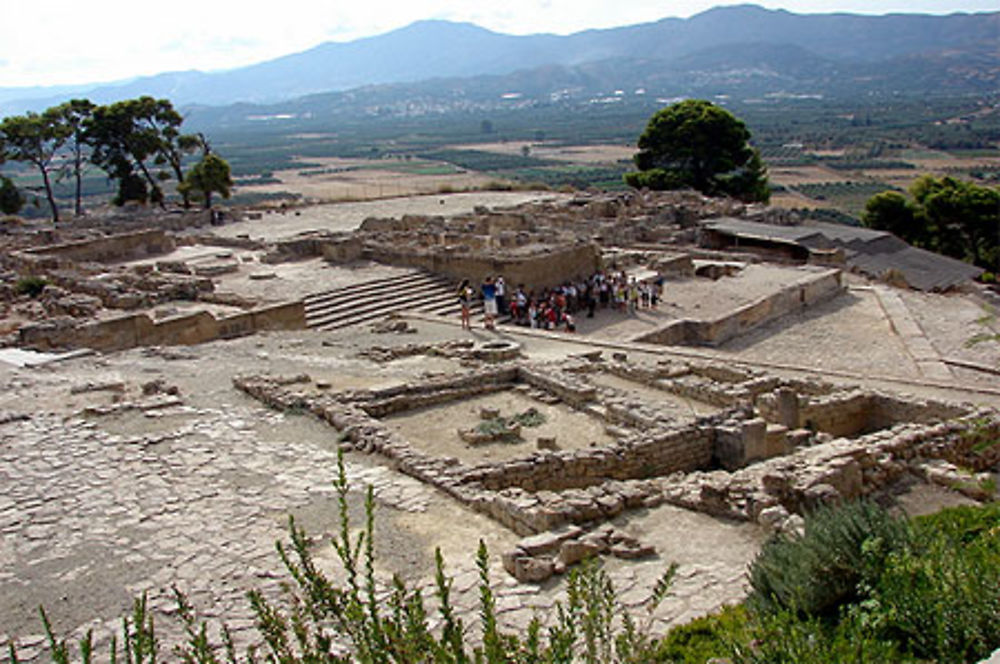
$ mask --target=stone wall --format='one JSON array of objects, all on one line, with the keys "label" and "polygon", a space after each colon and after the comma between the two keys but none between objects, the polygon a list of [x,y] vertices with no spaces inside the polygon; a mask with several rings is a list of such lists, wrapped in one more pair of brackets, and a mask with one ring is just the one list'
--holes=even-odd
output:
[{"label": "stone wall", "polygon": [[[733,519],[755,521],[780,530],[799,527],[801,520],[797,515],[822,504],[866,496],[885,488],[908,473],[926,475],[928,460],[950,460],[960,466],[976,470],[973,448],[980,432],[1000,432],[1000,415],[995,411],[980,411],[939,423],[904,423],[850,440],[841,438],[797,449],[786,455],[760,462],[732,472],[719,471],[697,472],[676,480],[664,478],[658,481],[666,501],[683,507]],[[965,486],[953,479],[947,486],[971,495],[982,495],[982,486]],[[980,478],[955,473],[971,485]]]},{"label": "stone wall", "polygon": [[[609,446],[570,451],[538,451],[510,461],[469,467],[453,459],[433,457],[418,450],[377,419],[385,415],[514,387],[520,379],[554,396],[561,393],[571,399],[583,399],[588,393],[573,376],[562,374],[544,381],[538,379],[547,373],[539,368],[513,364],[470,371],[455,376],[376,390],[358,390],[322,395],[310,390],[305,376],[287,380],[259,376],[234,378],[235,386],[276,409],[308,411],[337,428],[353,448],[382,455],[402,472],[436,486],[458,500],[497,519],[520,534],[537,533],[563,523],[588,521],[600,515],[616,514],[629,507],[640,507],[651,494],[644,478],[707,467],[712,458],[713,427],[700,425],[638,433]],[[559,376],[569,381],[562,385]]]},{"label": "stone wall", "polygon": [[168,253],[175,248],[174,239],[166,234],[163,229],[147,229],[133,232],[110,235],[93,239],[49,245],[44,247],[28,249],[24,253],[32,256],[43,257],[54,257],[65,261],[80,262],[110,262],[127,260]]},{"label": "stone wall", "polygon": [[765,395],[756,400],[755,406],[765,420],[783,425],[792,429],[802,428],[825,433],[838,437],[850,437],[888,428],[902,422],[926,423],[960,417],[967,414],[968,408],[959,405],[923,400],[909,400],[877,392],[866,391],[859,389],[837,391],[825,394],[802,395],[792,388]]},{"label": "stone wall", "polygon": [[386,264],[420,268],[430,272],[447,276],[457,281],[468,278],[477,283],[487,276],[503,275],[507,283],[512,286],[522,283],[531,288],[539,288],[555,286],[575,277],[590,275],[599,268],[599,249],[590,243],[552,248],[532,253],[486,254],[452,253],[443,248],[435,251],[416,251],[411,248],[387,245],[376,245],[368,243],[364,256]]},{"label": "stone wall", "polygon": [[670,431],[634,436],[607,446],[589,449],[534,454],[529,457],[471,470],[463,479],[493,491],[516,487],[531,491],[549,490],[553,491],[596,485],[608,479],[623,480],[638,479],[708,468],[712,459],[714,432],[712,427],[696,424]]},{"label": "stone wall", "polygon": [[[759,394],[756,387],[773,384],[774,378],[756,373],[671,364],[626,372],[623,363],[605,365],[595,360],[572,360],[560,366],[518,363],[474,369],[453,375],[376,390],[358,390],[330,393],[313,386],[307,375],[284,379],[268,376],[234,378],[235,386],[276,409],[309,411],[338,429],[349,448],[382,456],[397,470],[434,486],[460,502],[491,517],[522,536],[539,533],[570,524],[595,524],[628,510],[656,505],[665,500],[682,506],[732,518],[757,521],[777,528],[794,526],[797,513],[824,502],[865,495],[920,467],[926,458],[949,459],[970,468],[976,459],[983,464],[1000,456],[994,435],[1000,427],[996,414],[971,416],[963,406],[901,400],[857,391],[832,392],[830,386],[806,386],[799,392],[794,381],[782,382],[775,391],[803,400],[807,414],[810,406],[832,412],[851,403],[921,419],[851,440],[816,436],[799,448],[786,449],[786,427],[769,423],[749,410],[749,400]],[[685,425],[663,424],[631,428],[612,444],[577,450],[533,451],[513,460],[469,466],[451,457],[434,457],[415,448],[378,418],[384,415],[527,384],[591,416],[603,390],[590,391],[586,374],[613,366],[631,379],[662,380],[663,374],[711,381],[704,373],[723,379],[718,389],[740,391],[746,396],[741,407]],[[960,475],[935,468],[925,472],[949,482]],[[945,423],[933,423],[937,417],[958,417]],[[766,403],[772,395],[765,394],[756,400]],[[710,470],[718,464],[729,470]]]},{"label": "stone wall", "polygon": [[844,292],[841,271],[833,269],[811,276],[770,295],[763,297],[719,318],[710,320],[698,320],[684,319],[672,322],[652,332],[639,335],[632,341],[668,345],[718,345],[774,320],[830,299]]},{"label": "stone wall", "polygon": [[187,345],[251,334],[262,330],[301,329],[305,327],[305,313],[301,300],[270,306],[219,318],[205,311],[182,315],[155,321],[146,314],[131,314],[78,325],[69,321],[51,322],[25,326],[20,329],[20,345],[41,350],[68,348],[88,348],[104,351],[120,350],[140,346],[163,345]]},{"label": "stone wall", "polygon": [[354,235],[344,237],[327,239],[320,243],[320,249],[324,259],[333,263],[348,263],[356,261],[362,257],[363,249],[363,243],[361,239]]}]

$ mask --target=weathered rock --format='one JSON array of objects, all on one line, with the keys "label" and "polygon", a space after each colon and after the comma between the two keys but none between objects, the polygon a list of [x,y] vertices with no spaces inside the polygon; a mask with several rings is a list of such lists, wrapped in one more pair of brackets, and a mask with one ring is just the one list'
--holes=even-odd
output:
[{"label": "weathered rock", "polygon": [[541,582],[551,577],[555,572],[553,559],[532,557],[519,550],[503,553],[502,562],[505,570],[519,581],[524,582]]},{"label": "weathered rock", "polygon": [[539,436],[536,440],[536,447],[540,450],[559,450],[556,440],[556,437],[552,436]]},{"label": "weathered rock", "polygon": [[778,530],[784,522],[788,519],[789,515],[788,511],[783,506],[773,506],[761,510],[756,520],[762,525],[771,530]]},{"label": "weathered rock", "polygon": [[575,564],[587,558],[599,555],[604,549],[597,543],[580,538],[582,539],[567,540],[561,543],[557,559],[567,567]]},{"label": "weathered rock", "polygon": [[517,548],[525,552],[530,555],[536,555],[556,552],[562,542],[578,537],[583,533],[582,529],[577,526],[570,526],[559,529],[524,538],[518,541]]}]

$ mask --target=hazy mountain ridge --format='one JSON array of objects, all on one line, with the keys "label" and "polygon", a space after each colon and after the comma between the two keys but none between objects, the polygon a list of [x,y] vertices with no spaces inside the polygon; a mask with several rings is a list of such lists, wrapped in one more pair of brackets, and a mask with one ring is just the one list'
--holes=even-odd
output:
[{"label": "hazy mountain ridge", "polygon": [[548,65],[506,74],[432,79],[418,82],[372,85],[341,92],[320,93],[271,104],[238,104],[225,107],[195,107],[190,110],[190,121],[205,129],[254,125],[263,129],[268,118],[284,126],[295,125],[304,131],[342,121],[392,117],[414,117],[476,111],[510,110],[527,107],[558,107],[567,110],[618,103],[662,104],[662,99],[689,96],[712,97],[723,93],[743,100],[776,97],[876,97],[890,101],[896,94],[923,95],[929,90],[953,94],[986,93],[1000,89],[1000,70],[989,67],[989,55],[961,54],[905,56],[876,63],[843,63],[823,58],[796,46],[765,44],[738,44],[731,50],[707,49],[670,62],[631,58],[613,58],[574,66]]},{"label": "hazy mountain ridge", "polygon": [[[542,35],[515,36],[496,33],[468,23],[424,20],[385,34],[344,43],[326,43],[300,53],[225,72],[171,72],[112,85],[76,86],[72,94],[102,103],[143,94],[170,98],[178,105],[226,105],[238,102],[271,103],[306,95],[386,84],[513,75],[522,81],[560,70],[565,77],[586,79],[606,63],[647,63],[648,71],[622,66],[618,85],[663,85],[686,88],[753,80],[805,85],[814,77],[814,88],[844,85],[835,78],[847,71],[848,79],[885,78],[882,73],[905,71],[931,64],[931,72],[910,72],[932,88],[939,86],[948,66],[957,71],[959,89],[997,88],[997,36],[1000,32],[1000,12],[943,16],[908,14],[865,16],[846,14],[803,15],[745,5],[712,9],[687,19],[668,19],[625,27],[585,31],[566,36]],[[0,112],[7,114],[58,103],[67,97],[63,90],[0,89]],[[514,80],[508,84],[526,88],[527,83]]]}]

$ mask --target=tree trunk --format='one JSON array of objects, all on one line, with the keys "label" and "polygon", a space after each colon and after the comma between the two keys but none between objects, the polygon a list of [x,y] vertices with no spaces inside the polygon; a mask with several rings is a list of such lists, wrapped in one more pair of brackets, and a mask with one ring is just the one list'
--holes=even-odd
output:
[{"label": "tree trunk", "polygon": [[82,200],[82,154],[79,147],[80,143],[79,138],[77,140],[74,156],[75,195],[74,202],[74,213],[77,218],[83,215]]},{"label": "tree trunk", "polygon": [[76,217],[80,217],[83,215],[82,200],[82,176],[78,168],[75,177],[75,200],[74,213]]},{"label": "tree trunk", "polygon": [[136,160],[140,168],[151,188],[151,198],[157,201],[162,209],[165,209],[165,198],[158,184],[149,172],[142,160]]},{"label": "tree trunk", "polygon": [[[184,176],[179,159],[170,158],[170,162],[179,184],[184,182]],[[191,207],[190,194],[186,191],[181,191],[182,201],[184,209],[188,209]]]},{"label": "tree trunk", "polygon": [[59,223],[59,213],[57,204],[55,200],[50,179],[46,167],[40,167],[47,198],[52,213],[53,223]]}]

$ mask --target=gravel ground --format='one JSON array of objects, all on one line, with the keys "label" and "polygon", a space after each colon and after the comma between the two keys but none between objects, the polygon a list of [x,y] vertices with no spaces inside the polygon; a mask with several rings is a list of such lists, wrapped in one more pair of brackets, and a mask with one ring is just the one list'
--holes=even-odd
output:
[{"label": "gravel ground", "polygon": [[350,203],[335,203],[264,213],[262,220],[240,222],[215,228],[213,232],[219,236],[232,237],[247,235],[252,238],[268,241],[289,237],[312,230],[345,231],[356,229],[367,217],[400,217],[404,215],[439,215],[448,216],[472,212],[476,207],[483,206],[492,208],[517,205],[528,201],[566,199],[568,195],[549,192],[472,192],[455,194],[414,196]]},{"label": "gravel ground", "polygon": [[[180,587],[207,618],[224,617],[241,644],[250,640],[252,620],[244,591],[256,586],[275,599],[285,575],[272,545],[284,537],[287,514],[295,515],[318,542],[337,528],[334,490],[336,432],[310,417],[267,410],[231,387],[231,377],[240,372],[307,373],[341,387],[388,385],[431,370],[456,369],[452,360],[417,358],[381,365],[355,357],[356,350],[367,345],[486,335],[461,331],[457,326],[417,324],[417,335],[373,335],[361,328],[340,333],[269,334],[188,348],[149,349],[90,356],[35,368],[0,365],[0,411],[30,416],[0,425],[0,524],[0,640],[15,636],[26,661],[44,656],[37,606],[43,604],[59,633],[75,637],[92,628],[100,642],[107,642],[134,595],[147,591],[166,649],[182,636],[172,619],[171,585]],[[456,602],[463,619],[474,625],[477,608],[475,545],[482,538],[489,546],[502,624],[520,630],[535,612],[548,619],[561,592],[561,581],[538,586],[518,584],[501,570],[498,556],[518,538],[513,533],[418,482],[379,464],[377,459],[350,452],[346,457],[353,516],[359,518],[364,485],[374,485],[380,579],[398,572],[417,584],[430,584],[434,549],[439,546],[456,581]],[[664,507],[635,513],[618,523],[666,552],[658,559],[639,564],[609,563],[614,581],[631,603],[642,599],[671,559],[683,564],[674,595],[654,617],[659,628],[741,597],[740,577],[760,542],[759,530]],[[154,378],[178,387],[182,404],[89,416],[86,407],[107,407],[140,399],[140,386]],[[581,347],[541,338],[524,341],[530,356],[548,359]],[[332,550],[318,546],[318,561],[333,570]]]}]

